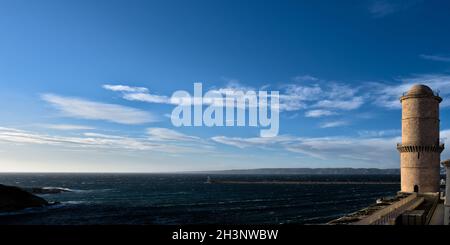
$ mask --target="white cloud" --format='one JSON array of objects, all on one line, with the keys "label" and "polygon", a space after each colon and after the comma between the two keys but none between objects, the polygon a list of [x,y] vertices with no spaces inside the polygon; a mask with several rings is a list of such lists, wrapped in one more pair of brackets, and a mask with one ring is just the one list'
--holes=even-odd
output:
[{"label": "white cloud", "polygon": [[13,128],[5,127],[0,127],[0,131],[4,131],[17,132],[25,132],[22,130]]},{"label": "white cloud", "polygon": [[392,136],[396,136],[401,135],[401,130],[399,129],[391,129],[389,130],[364,130],[358,131],[358,135],[362,137],[381,137]]},{"label": "white cloud", "polygon": [[[364,97],[358,94],[360,91],[358,87],[353,87],[347,84],[320,80],[315,77],[307,75],[294,78],[297,83],[307,83],[306,85],[300,84],[289,84],[281,86],[278,97],[279,101],[279,111],[296,111],[304,109],[309,110],[305,114],[306,117],[317,117],[335,115],[340,114],[339,111],[346,111],[355,110],[361,107],[364,103]],[[139,89],[125,85],[116,85],[112,88],[106,87],[108,89],[122,92],[122,98],[127,100],[161,104],[176,104],[169,96],[151,94],[148,89],[139,87]],[[211,88],[209,92],[218,94],[224,97],[224,107],[235,107],[235,96],[239,93],[246,93],[250,91],[258,92],[255,88],[243,85],[237,80],[229,80],[226,86],[217,88]],[[181,101],[189,101],[195,104],[201,103],[204,105],[212,105],[215,101],[204,100],[200,101],[189,98]],[[340,124],[332,123],[323,124],[322,127],[332,127],[343,126],[342,122]],[[246,108],[251,105],[245,104]]]},{"label": "white cloud", "polygon": [[284,89],[280,95],[280,106],[282,110],[289,111],[293,111],[303,109],[308,109],[315,108],[329,111],[332,113],[337,113],[333,110],[353,110],[357,109],[364,104],[364,98],[361,96],[357,96],[359,89],[346,84],[320,80],[316,79],[306,85],[298,84],[293,84],[285,85]]},{"label": "white cloud", "polygon": [[21,145],[26,144],[48,145],[62,147],[68,148],[99,149],[108,150],[112,149],[125,150],[153,151],[171,153],[186,153],[205,152],[210,150],[212,146],[205,146],[196,144],[180,146],[180,145],[168,143],[166,139],[176,140],[176,135],[180,141],[183,137],[188,138],[189,136],[180,135],[173,131],[172,134],[164,138],[157,140],[146,137],[132,137],[116,135],[109,135],[89,132],[81,134],[80,136],[65,136],[51,135],[32,132],[17,129],[0,127],[0,143],[17,144]]},{"label": "white cloud", "polygon": [[280,103],[279,108],[280,106],[280,111],[297,111],[302,109],[306,109],[308,107],[307,103],[304,102],[300,100],[294,98],[290,98],[290,96],[282,95],[280,95]]},{"label": "white cloud", "polygon": [[328,89],[326,93],[327,98],[335,99],[339,98],[340,99],[347,99],[351,98],[357,94],[358,93],[360,89],[356,87],[352,87],[351,85],[331,82],[327,82],[328,84]]},{"label": "white cloud", "polygon": [[338,113],[334,112],[331,112],[333,111],[318,109],[320,110],[314,110],[306,111],[305,114],[306,117],[311,117],[315,118],[319,117],[335,115]]},{"label": "white cloud", "polygon": [[316,138],[306,139],[301,142],[290,147],[291,151],[299,150],[320,156],[324,159],[329,159],[329,160],[338,158],[345,159],[352,158],[365,159],[368,161],[373,163],[382,161],[395,162],[398,157],[398,153],[396,149],[396,143],[401,139],[397,138],[372,138],[364,139],[341,137],[330,137],[326,138]]},{"label": "white cloud", "polygon": [[[403,93],[407,91],[413,85],[418,83],[425,84],[436,90],[441,90],[440,95],[445,97],[450,95],[450,75],[446,74],[421,74],[397,79],[398,84],[390,84],[382,82],[366,82],[357,87],[348,84],[322,80],[308,75],[295,77],[294,80],[300,84],[288,84],[281,86],[279,95],[280,105],[280,111],[289,111],[308,110],[304,115],[308,117],[315,117],[339,114],[343,111],[349,111],[359,109],[366,101],[370,101],[376,106],[393,109],[399,109],[401,106],[399,99]],[[170,103],[170,98],[163,95],[156,95],[148,93],[134,92],[124,92],[123,99],[142,101],[153,103],[162,103],[166,104]],[[232,95],[239,91],[245,92],[251,90],[255,90],[254,88],[240,84],[237,80],[231,80],[225,87],[219,88],[215,88],[211,90],[222,95],[230,94]],[[442,107],[450,106],[450,100],[444,99]],[[207,106],[208,102],[203,101]],[[124,85],[120,86],[129,87]]]},{"label": "white cloud", "polygon": [[170,104],[170,98],[166,96],[163,96],[146,93],[125,93],[123,96],[124,99],[132,101],[138,101],[152,103],[166,104]]},{"label": "white cloud", "polygon": [[117,92],[129,92],[144,93],[148,92],[148,89],[144,87],[135,87],[123,85],[112,85],[106,84],[102,86],[105,89]]},{"label": "white cloud", "polygon": [[291,85],[287,85],[284,91],[285,99],[303,101],[312,101],[320,99],[324,93],[324,92],[321,87],[317,84],[306,86],[299,85],[293,84],[289,84]]},{"label": "white cloud", "polygon": [[374,104],[378,106],[383,107],[390,109],[401,109],[401,104],[398,99],[406,92],[415,84],[424,84],[436,91],[439,91],[440,96],[444,97],[444,101],[441,103],[441,107],[446,107],[450,106],[450,102],[447,98],[450,94],[450,75],[446,74],[422,74],[409,77],[402,78],[398,78],[399,84],[372,83],[367,83],[365,86],[365,90],[369,92],[365,95],[372,100]]},{"label": "white cloud", "polygon": [[160,140],[164,141],[168,140],[169,141],[198,141],[201,139],[198,137],[192,136],[180,133],[180,132],[166,128],[148,128],[147,131],[148,136],[149,134],[149,139],[154,140],[160,141]]},{"label": "white cloud", "polygon": [[[282,86],[279,96],[280,108],[281,111],[294,111],[311,108],[342,110],[353,110],[359,108],[364,102],[363,98],[355,95],[358,89],[345,84],[341,84],[333,82],[321,81],[317,78],[307,75],[294,78],[297,81],[309,81],[308,85],[290,84]],[[131,101],[139,101],[151,103],[166,104],[173,104],[168,96],[162,95],[151,94],[148,89],[139,87],[140,91],[136,91],[136,87],[132,87],[124,85],[114,85],[118,87],[113,90],[122,92],[122,98]],[[234,96],[241,92],[245,93],[249,91],[254,91],[258,93],[257,89],[252,87],[243,85],[237,80],[230,80],[225,87],[213,88],[208,91],[225,97],[229,96],[225,102],[225,106],[234,106]],[[205,105],[211,105],[212,101],[205,101],[201,102]]]},{"label": "white cloud", "polygon": [[82,125],[66,124],[42,124],[38,126],[40,126],[46,128],[58,130],[90,130],[95,129],[94,127]]},{"label": "white cloud", "polygon": [[212,140],[219,143],[241,148],[247,148],[252,147],[256,148],[269,149],[276,151],[283,149],[287,151],[297,153],[319,159],[323,161],[328,160],[346,162],[344,161],[355,160],[371,164],[380,163],[390,165],[398,163],[398,153],[396,149],[396,143],[401,141],[401,137],[374,137],[370,138],[332,137],[320,137],[314,138],[296,137],[284,135],[269,139],[263,138],[246,138],[219,136],[213,137]]},{"label": "white cloud", "polygon": [[225,93],[230,92],[233,94],[233,92],[240,91],[246,92],[249,91],[255,91],[256,89],[250,86],[246,86],[240,83],[240,81],[235,79],[232,79],[228,81],[226,86],[222,88],[219,88],[216,90],[223,94],[227,94]]},{"label": "white cloud", "polygon": [[272,145],[273,146],[280,144],[282,145],[284,142],[288,142],[292,140],[292,137],[288,136],[265,137],[260,137],[246,138],[236,137],[218,136],[217,136],[210,138],[214,141],[219,143],[237,147],[239,148],[256,147],[260,147]]},{"label": "white cloud", "polygon": [[[272,150],[278,152],[284,150],[315,158],[322,161],[325,165],[327,160],[337,162],[355,161],[359,164],[365,163],[370,164],[379,164],[378,167],[391,167],[399,164],[399,154],[396,149],[396,144],[401,142],[400,130],[392,129],[393,130],[370,131],[359,131],[360,137],[346,137],[342,136],[328,137],[297,137],[286,135],[282,135],[272,138],[250,137],[251,138],[219,136],[212,137],[213,141],[218,143],[243,149],[250,148],[260,148],[266,150]],[[450,145],[450,129],[440,131],[441,141],[447,145]],[[444,151],[442,155],[442,159],[450,158],[450,151]]]},{"label": "white cloud", "polygon": [[65,116],[77,118],[99,120],[104,120],[117,123],[126,124],[139,124],[157,121],[155,116],[147,112],[133,108],[119,105],[96,102],[78,98],[61,96],[52,94],[42,94],[42,99],[46,101],[62,112]]},{"label": "white cloud", "polygon": [[140,140],[124,137],[115,136],[103,137],[98,137],[98,135],[85,135],[86,137],[53,136],[51,135],[36,133],[25,131],[12,130],[6,129],[8,130],[0,130],[0,142],[6,142],[22,144],[40,144],[55,145],[71,147],[81,147],[85,148],[89,147],[102,148],[115,148],[132,149],[141,150],[152,149],[151,144],[149,144]]},{"label": "white cloud", "polygon": [[369,4],[368,9],[369,13],[375,18],[381,18],[398,12],[406,10],[419,3],[423,1],[421,0],[374,0]]},{"label": "white cloud", "polygon": [[429,55],[421,54],[420,57],[427,60],[435,61],[446,62],[450,62],[450,58],[449,56],[435,55]]},{"label": "white cloud", "polygon": [[[122,92],[122,98],[131,101],[138,101],[150,103],[163,104],[169,104],[178,105],[178,99],[172,101],[170,96],[162,95],[151,94],[147,88],[141,88],[145,91],[134,91],[134,89],[119,89],[113,90]],[[221,88],[213,88],[208,91],[224,97],[224,106],[235,106],[235,96],[242,91],[242,92],[246,93],[248,91],[255,91],[255,89],[251,87],[247,87],[242,85],[236,80],[230,80],[226,86]],[[181,98],[181,102],[185,103],[211,105],[215,103],[215,101],[208,100],[204,99],[200,100],[195,99],[192,94],[192,97],[185,98]],[[115,85],[118,86],[128,88],[136,88],[123,85]],[[202,89],[205,90],[205,88]],[[228,96],[228,98],[225,97]]]},{"label": "white cloud", "polygon": [[319,79],[313,76],[309,75],[299,75],[301,76],[297,76],[293,78],[293,81],[297,82],[314,81],[319,81]]},{"label": "white cloud", "polygon": [[43,144],[47,143],[49,144],[53,144],[56,142],[49,137],[43,135],[31,134],[25,131],[16,129],[8,128],[2,128],[4,127],[0,128],[0,141],[1,141],[9,143],[17,143],[22,144],[26,143]]},{"label": "white cloud", "polygon": [[348,121],[340,120],[336,121],[332,121],[323,123],[319,126],[322,128],[328,128],[344,126],[348,125],[349,123]]},{"label": "white cloud", "polygon": [[399,10],[399,6],[386,0],[376,0],[378,1],[373,1],[368,8],[369,12],[375,17],[380,18],[378,17],[383,17],[390,14],[397,12]]},{"label": "white cloud", "polygon": [[318,108],[339,109],[340,110],[353,110],[359,108],[364,102],[363,98],[359,96],[358,97],[354,97],[348,100],[330,100],[326,99],[319,101],[315,104],[314,103],[313,107]]},{"label": "white cloud", "polygon": [[149,92],[148,88],[142,87],[136,87],[125,85],[110,85],[106,84],[102,86],[105,89],[110,90],[116,92],[122,92],[122,98],[131,101],[140,101],[142,102],[153,103],[170,104],[170,99],[168,96],[164,96],[152,94]]},{"label": "white cloud", "polygon": [[116,139],[120,139],[125,137],[122,136],[110,135],[98,133],[88,132],[82,134],[87,137],[103,138]]}]

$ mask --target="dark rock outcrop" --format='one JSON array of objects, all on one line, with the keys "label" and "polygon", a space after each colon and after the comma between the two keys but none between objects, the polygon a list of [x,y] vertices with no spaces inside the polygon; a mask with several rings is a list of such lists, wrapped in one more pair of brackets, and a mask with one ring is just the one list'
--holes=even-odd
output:
[{"label": "dark rock outcrop", "polygon": [[50,204],[44,199],[34,195],[18,187],[10,186],[0,185],[0,211],[12,211],[19,210],[27,208],[36,207],[42,207]]}]

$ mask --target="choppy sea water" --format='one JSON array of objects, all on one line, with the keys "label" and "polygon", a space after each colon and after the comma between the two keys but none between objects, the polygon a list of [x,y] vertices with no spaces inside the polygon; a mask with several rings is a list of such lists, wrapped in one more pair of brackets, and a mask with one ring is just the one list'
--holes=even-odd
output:
[{"label": "choppy sea water", "polygon": [[[329,184],[325,185],[317,184],[306,185],[298,184],[206,184],[207,175],[201,174],[14,174],[0,174],[0,183],[25,187],[57,187],[70,189],[72,191],[58,194],[39,195],[50,201],[58,201],[60,204],[45,208],[29,209],[17,212],[0,213],[0,224],[84,225],[89,224],[285,224],[289,223],[302,224],[320,224],[367,206],[375,202],[377,198],[394,195],[400,188],[398,184]],[[399,176],[383,175],[335,176],[313,175],[260,176],[256,175],[210,175],[212,179],[261,181],[266,180],[357,181],[399,181]]]}]

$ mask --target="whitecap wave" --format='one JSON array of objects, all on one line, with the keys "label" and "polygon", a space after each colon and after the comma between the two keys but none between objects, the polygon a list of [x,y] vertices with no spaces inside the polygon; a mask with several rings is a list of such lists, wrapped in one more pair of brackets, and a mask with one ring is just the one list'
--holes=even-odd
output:
[{"label": "whitecap wave", "polygon": [[78,191],[73,189],[61,187],[43,187],[40,189],[47,190],[57,190],[71,192]]},{"label": "whitecap wave", "polygon": [[65,201],[61,202],[61,204],[72,205],[86,204],[90,202],[87,201],[74,200],[70,201]]},{"label": "whitecap wave", "polygon": [[44,187],[40,187],[24,188],[34,194],[43,194],[41,195],[50,194],[59,194],[68,192],[79,193],[83,192],[87,192],[90,190],[71,189],[72,188],[61,187],[57,187],[48,186]]}]

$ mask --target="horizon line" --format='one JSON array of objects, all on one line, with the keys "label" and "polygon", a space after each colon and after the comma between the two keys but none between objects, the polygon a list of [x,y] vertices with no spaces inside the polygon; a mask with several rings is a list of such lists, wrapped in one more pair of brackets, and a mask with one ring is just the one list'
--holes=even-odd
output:
[{"label": "horizon line", "polygon": [[175,171],[157,171],[153,172],[145,171],[141,172],[129,171],[106,171],[102,172],[92,171],[0,171],[0,174],[7,174],[12,173],[10,174],[18,173],[25,174],[29,173],[31,174],[48,173],[75,174],[79,173],[86,174],[112,174],[116,173],[121,174],[175,174],[198,173],[214,172],[231,171],[246,171],[257,170],[280,169],[312,169],[316,170],[321,169],[366,169],[389,170],[400,170],[400,168],[366,168],[344,167],[333,167],[317,168],[301,167],[296,168],[263,168],[241,169],[234,169],[212,170],[197,170]]}]

